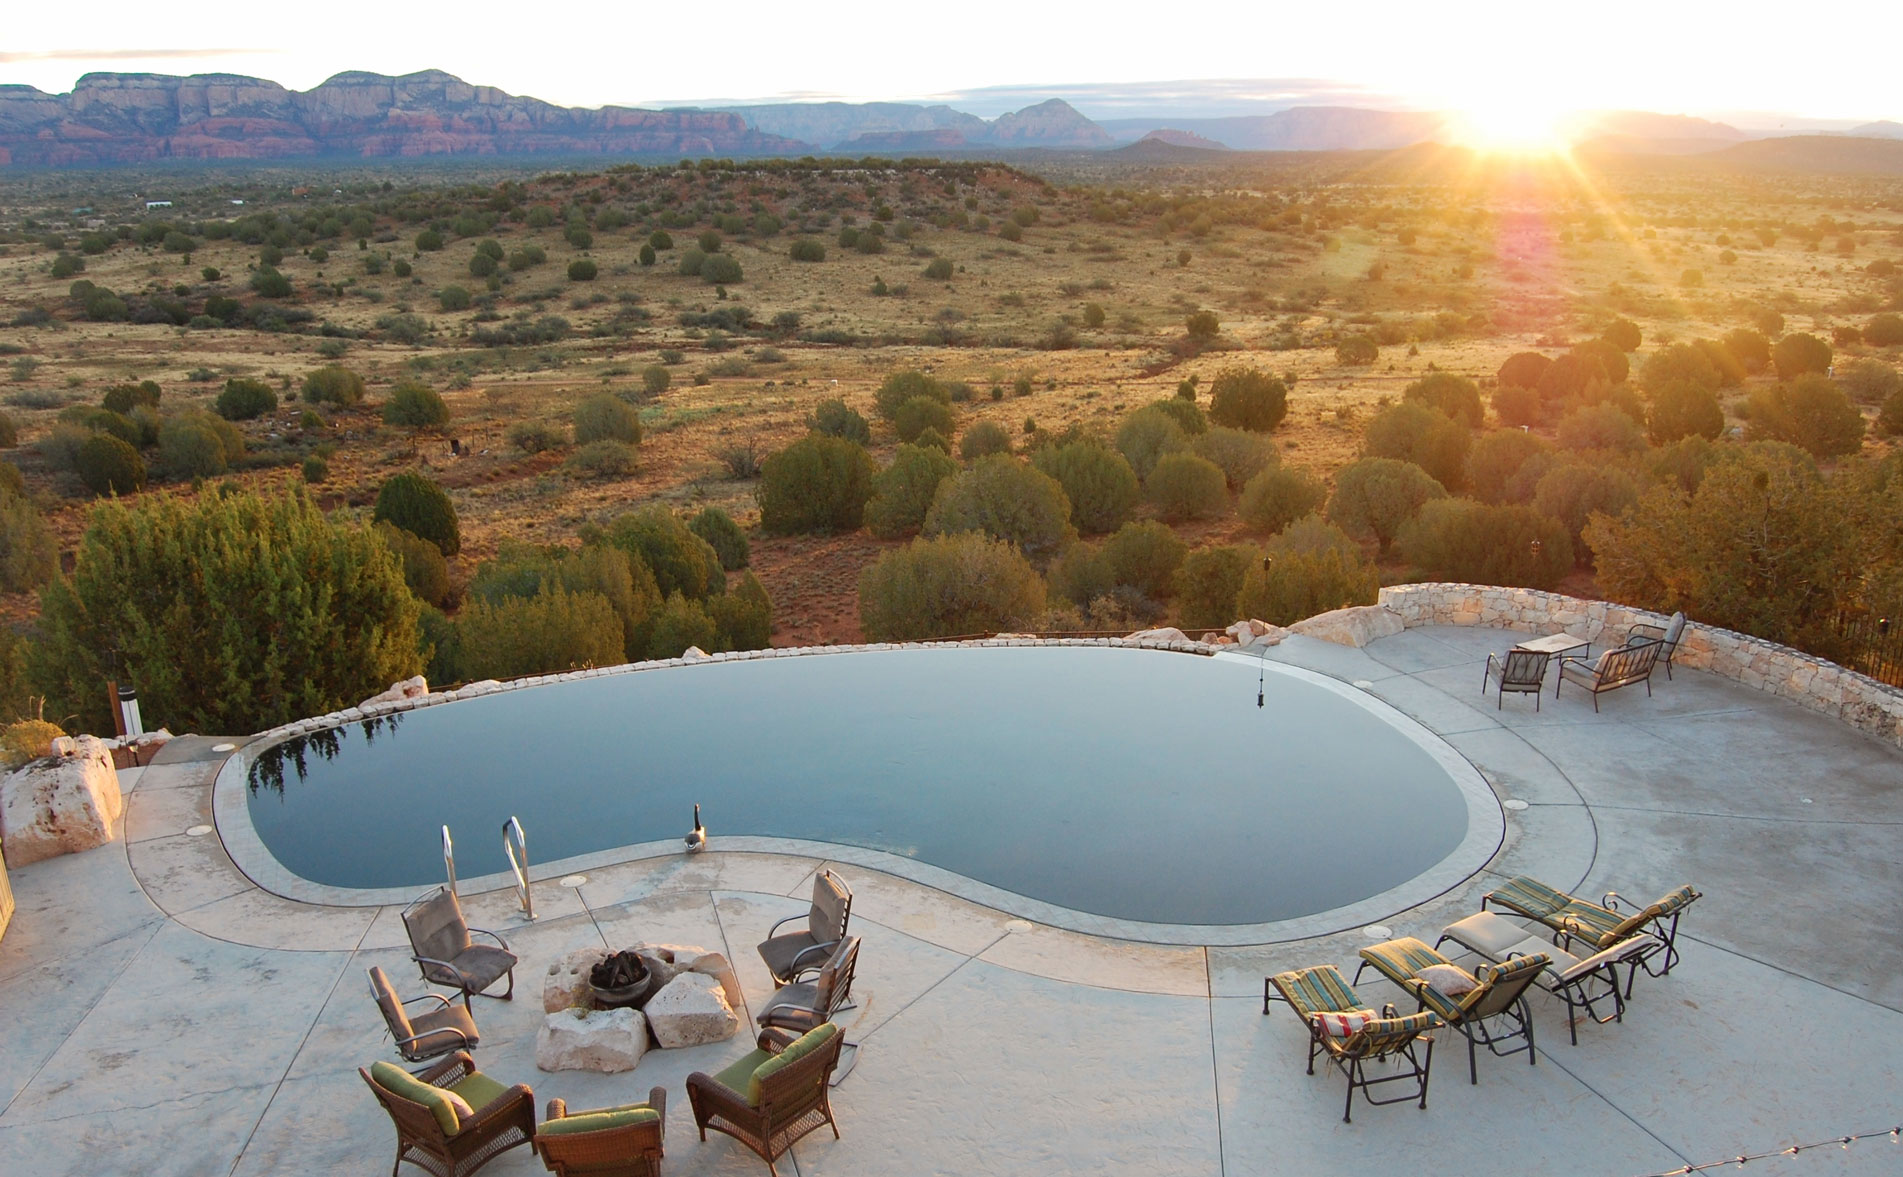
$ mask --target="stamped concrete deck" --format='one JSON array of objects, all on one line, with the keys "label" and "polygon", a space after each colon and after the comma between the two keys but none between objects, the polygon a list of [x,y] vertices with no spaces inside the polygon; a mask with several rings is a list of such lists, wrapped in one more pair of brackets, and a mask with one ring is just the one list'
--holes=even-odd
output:
[{"label": "stamped concrete deck", "polygon": [[[1357,650],[1292,637],[1270,656],[1355,682],[1428,725],[1479,767],[1501,798],[1518,798],[1501,851],[1480,875],[1383,923],[1431,941],[1496,879],[1524,872],[1591,895],[1610,888],[1647,898],[1690,880],[1707,893],[1686,919],[1681,967],[1665,980],[1642,977],[1624,1025],[1584,1026],[1571,1047],[1558,1003],[1536,999],[1539,1064],[1483,1057],[1479,1087],[1466,1084],[1461,1040],[1444,1035],[1428,1107],[1362,1108],[1343,1126],[1338,1075],[1303,1075],[1304,1033],[1288,1012],[1260,1013],[1264,973],[1324,961],[1352,970],[1361,930],[1243,948],[1145,945],[1041,927],[915,882],[845,863],[864,949],[850,1037],[864,1045],[833,1099],[844,1137],[809,1136],[782,1171],[804,1174],[1338,1173],[1445,1167],[1468,1173],[1641,1174],[1779,1145],[1889,1127],[1903,1117],[1903,931],[1903,755],[1830,719],[1697,672],[1605,696],[1596,716],[1586,698],[1509,699],[1503,711],[1478,693],[1481,661],[1516,635],[1485,630],[1422,627]],[[182,739],[131,784],[123,843],[12,872],[19,909],[0,947],[0,1174],[373,1174],[388,1171],[394,1136],[354,1069],[391,1054],[362,975],[374,963],[417,990],[394,908],[301,905],[261,891],[234,868],[216,838],[184,834],[211,817],[212,741]],[[739,1054],[742,1041],[649,1055],[631,1075],[541,1074],[532,1065],[542,963],[596,937],[574,893],[549,880],[536,886],[537,923],[525,927],[502,892],[469,899],[473,922],[501,930],[524,959],[517,1002],[477,1001],[483,1070],[579,1108],[636,1099],[655,1083],[669,1086],[668,1173],[757,1174],[764,1166],[728,1139],[696,1140],[681,1080]],[[774,919],[802,910],[818,857],[716,850],[596,867],[582,891],[610,939],[694,942],[727,952],[753,1004],[771,990],[751,946]],[[1903,1148],[1877,1141],[1752,1164],[1752,1172],[1795,1175],[1903,1173]],[[484,1169],[500,1175],[543,1172],[526,1149]],[[1316,807],[1317,838],[1352,820]],[[1376,1000],[1398,997],[1372,976],[1363,989]]]}]

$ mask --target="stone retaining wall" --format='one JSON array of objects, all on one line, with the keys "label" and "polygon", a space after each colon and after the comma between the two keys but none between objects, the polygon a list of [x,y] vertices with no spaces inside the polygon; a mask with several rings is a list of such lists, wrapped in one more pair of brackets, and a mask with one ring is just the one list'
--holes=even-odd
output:
[{"label": "stone retaining wall", "polygon": [[[1744,634],[1693,623],[1688,626],[1673,665],[1704,670],[1839,718],[1851,726],[1903,748],[1903,691],[1802,651]],[[1622,641],[1634,624],[1665,625],[1666,616],[1618,604],[1529,589],[1450,583],[1422,583],[1381,588],[1379,602],[1399,615],[1406,626],[1429,625],[1482,626],[1545,634],[1567,631],[1601,644]]]}]

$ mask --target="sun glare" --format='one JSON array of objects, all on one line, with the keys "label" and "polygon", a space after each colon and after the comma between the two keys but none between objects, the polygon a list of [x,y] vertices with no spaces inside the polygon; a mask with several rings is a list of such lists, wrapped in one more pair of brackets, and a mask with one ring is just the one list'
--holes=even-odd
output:
[{"label": "sun glare", "polygon": [[1503,100],[1470,107],[1459,112],[1452,123],[1455,137],[1462,144],[1483,151],[1519,154],[1550,154],[1563,152],[1568,145],[1563,112],[1531,103]]}]

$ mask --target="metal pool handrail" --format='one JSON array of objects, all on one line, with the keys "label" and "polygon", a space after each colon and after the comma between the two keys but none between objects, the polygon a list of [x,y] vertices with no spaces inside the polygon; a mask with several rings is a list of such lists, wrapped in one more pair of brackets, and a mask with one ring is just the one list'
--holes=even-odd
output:
[{"label": "metal pool handrail", "polygon": [[503,826],[503,847],[513,873],[519,900],[527,919],[534,920],[532,896],[528,874],[528,858],[526,850],[526,835],[518,819],[513,815]]},{"label": "metal pool handrail", "polygon": [[458,893],[456,872],[454,859],[453,844],[449,828],[446,824],[441,827],[441,840],[443,856],[447,878],[447,888],[453,896]]}]

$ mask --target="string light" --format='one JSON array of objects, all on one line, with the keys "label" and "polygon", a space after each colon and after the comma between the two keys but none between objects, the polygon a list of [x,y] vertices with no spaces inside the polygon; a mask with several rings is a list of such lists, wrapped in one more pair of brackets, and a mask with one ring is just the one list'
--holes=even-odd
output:
[{"label": "string light", "polygon": [[1854,1142],[1887,1137],[1894,1143],[1903,1143],[1903,1124],[1890,1129],[1827,1139],[1805,1144],[1795,1144],[1773,1151],[1751,1154],[1741,1154],[1700,1164],[1686,1164],[1681,1167],[1647,1175],[1647,1177],[1687,1177],[1692,1174],[1731,1165],[1742,1168],[1752,1161],[1781,1156],[1794,1156],[1805,1150],[1821,1148],[1833,1144],[1840,1145],[1846,1152]]}]

